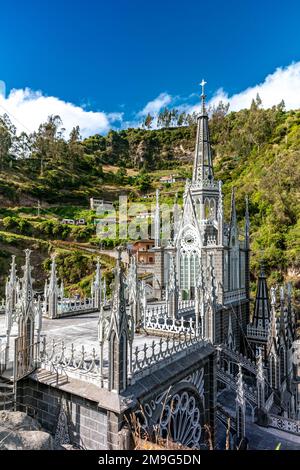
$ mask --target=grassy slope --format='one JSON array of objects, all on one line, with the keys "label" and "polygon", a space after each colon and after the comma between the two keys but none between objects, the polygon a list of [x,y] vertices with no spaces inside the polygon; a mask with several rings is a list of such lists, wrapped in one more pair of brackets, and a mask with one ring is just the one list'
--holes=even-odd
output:
[{"label": "grassy slope", "polygon": [[[137,200],[149,206],[153,201],[156,187],[161,187],[162,201],[170,202],[177,191],[181,197],[185,182],[179,182],[170,186],[160,184],[159,177],[173,173],[185,178],[191,175],[195,131],[193,127],[150,131],[129,129],[118,134],[112,147],[108,136],[105,158],[114,159],[128,168],[121,184],[115,177],[119,167],[110,161],[104,166],[101,176],[82,171],[74,175],[61,164],[41,177],[32,176],[21,161],[14,163],[14,167],[0,172],[0,218],[15,217],[26,221],[28,227],[5,227],[0,219],[1,238],[0,257],[2,281],[8,270],[8,254],[16,250],[19,257],[25,246],[43,246],[43,259],[47,258],[56,240],[67,245],[70,253],[75,250],[74,242],[93,242],[94,234],[77,233],[79,229],[72,229],[71,233],[63,234],[60,227],[55,228],[57,235],[50,234],[41,224],[46,221],[53,221],[58,227],[60,217],[92,217],[87,210],[89,196],[100,196],[114,201],[120,193],[127,192],[133,200]],[[229,218],[230,193],[233,185],[236,189],[238,215],[242,228],[245,194],[249,195],[250,203],[252,258],[252,273],[257,273],[259,258],[263,255],[266,261],[270,281],[276,283],[284,278],[293,278],[300,287],[300,122],[300,112],[286,112],[262,144],[250,146],[246,152],[239,151],[239,147],[235,147],[237,138],[244,129],[242,113],[232,113],[226,120],[229,130],[223,142],[221,132],[212,124],[215,176],[224,182],[225,202],[225,213]],[[137,177],[138,167],[142,163],[152,180],[151,188],[147,191],[153,198],[143,199],[143,192],[127,178]],[[40,219],[34,216],[38,197],[42,200],[44,211]],[[76,250],[89,258],[93,256],[81,246],[76,245]],[[16,239],[11,233],[21,234],[24,238]],[[44,277],[45,273],[41,271],[38,277]],[[111,152],[107,158],[108,148]],[[19,206],[30,206],[27,209]]]}]

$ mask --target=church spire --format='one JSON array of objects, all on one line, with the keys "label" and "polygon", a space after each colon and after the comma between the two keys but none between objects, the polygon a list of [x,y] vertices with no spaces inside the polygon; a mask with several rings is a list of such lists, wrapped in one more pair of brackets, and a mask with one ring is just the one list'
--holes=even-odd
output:
[{"label": "church spire", "polygon": [[96,269],[94,278],[94,282],[92,284],[92,291],[93,303],[95,308],[100,309],[100,307],[102,299],[102,293],[101,272],[101,266],[100,259],[99,257],[97,258]]},{"label": "church spire", "polygon": [[156,204],[154,218],[154,231],[155,247],[159,247],[160,245],[160,212],[159,193],[159,189],[156,189]]},{"label": "church spire", "polygon": [[268,289],[266,280],[266,276],[264,270],[264,266],[261,262],[261,269],[260,274],[258,279],[258,283],[256,296],[254,309],[253,324],[255,327],[262,328],[267,328],[269,324],[270,318],[270,307],[268,293]]},{"label": "church spire", "polygon": [[112,298],[112,306],[110,323],[107,336],[108,342],[109,357],[108,364],[109,373],[108,374],[108,383],[110,392],[113,390],[119,393],[127,388],[128,382],[128,373],[127,368],[129,349],[129,328],[124,291],[124,273],[121,264],[121,248],[118,248],[118,256],[115,274],[114,292]]},{"label": "church spire", "polygon": [[49,283],[47,291],[48,313],[49,318],[53,318],[57,317],[58,311],[58,294],[59,292],[57,280],[56,265],[56,255],[54,252],[51,257],[52,261],[51,266],[51,271]]},{"label": "church spire", "polygon": [[195,151],[193,172],[193,176],[192,180],[193,184],[198,184],[209,183],[213,181],[213,175],[212,156],[208,123],[208,117],[205,104],[205,100],[206,96],[204,91],[204,87],[206,83],[203,79],[200,85],[201,85],[202,89],[201,98],[201,110],[200,114],[197,119],[197,131]]}]

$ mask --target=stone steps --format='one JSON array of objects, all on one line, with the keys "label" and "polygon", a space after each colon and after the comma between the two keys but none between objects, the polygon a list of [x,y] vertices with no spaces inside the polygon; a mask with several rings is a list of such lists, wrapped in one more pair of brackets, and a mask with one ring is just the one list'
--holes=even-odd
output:
[{"label": "stone steps", "polygon": [[13,408],[14,406],[14,388],[13,384],[10,380],[3,377],[0,377],[0,410],[8,410]]}]

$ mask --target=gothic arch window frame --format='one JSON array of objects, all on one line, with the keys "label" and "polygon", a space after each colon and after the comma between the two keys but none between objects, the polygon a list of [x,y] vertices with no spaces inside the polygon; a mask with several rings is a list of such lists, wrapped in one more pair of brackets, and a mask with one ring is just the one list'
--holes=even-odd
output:
[{"label": "gothic arch window frame", "polygon": [[[190,291],[191,287],[195,285],[199,267],[199,261],[201,258],[201,239],[197,231],[196,227],[191,224],[189,224],[182,228],[179,234],[178,241],[177,260],[179,285],[181,290]],[[189,243],[186,239],[191,236],[192,241]],[[193,269],[193,272],[190,271]]]},{"label": "gothic arch window frame", "polygon": [[215,220],[216,218],[216,202],[215,198],[206,196],[204,199],[204,219],[210,221]]},{"label": "gothic arch window frame", "polygon": [[[204,395],[200,396],[198,389],[195,385],[184,379],[172,387],[167,392],[160,394],[158,400],[151,400],[147,403],[143,405],[143,411],[137,410],[136,415],[141,422],[141,427],[145,433],[153,437],[157,433],[163,437],[168,429],[168,437],[173,437],[174,441],[186,445],[194,443],[196,449],[205,446],[204,438],[205,410]],[[173,410],[170,404],[174,404],[173,400],[176,400]],[[186,425],[186,429],[180,429],[181,425]],[[179,437],[179,440],[174,439],[174,434]],[[183,443],[180,439],[180,435],[184,437]],[[198,426],[196,421],[198,415]],[[199,426],[200,428],[200,436],[199,433]]]}]

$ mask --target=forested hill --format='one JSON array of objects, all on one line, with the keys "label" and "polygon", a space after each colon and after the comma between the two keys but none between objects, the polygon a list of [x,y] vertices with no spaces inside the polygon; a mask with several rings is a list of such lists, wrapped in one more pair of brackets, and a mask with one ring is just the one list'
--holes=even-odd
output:
[{"label": "forested hill", "polygon": [[[191,175],[196,127],[194,119],[190,119],[188,126],[166,127],[155,130],[143,128],[109,132],[106,136],[95,135],[81,141],[79,128],[74,129],[67,139],[63,138],[62,127],[59,117],[50,117],[48,122],[41,125],[39,131],[29,136],[25,134],[18,136],[6,115],[0,120],[0,203],[3,218],[8,213],[6,207],[36,205],[38,198],[45,207],[74,205],[87,206],[89,196],[102,196],[113,201],[119,192],[126,190],[132,199],[138,199],[145,191],[154,193],[155,187],[163,187],[162,197],[169,197],[173,189],[182,193],[185,178]],[[229,113],[222,104],[212,111],[210,126],[214,157],[215,176],[224,182],[225,202],[228,216],[229,196],[233,185],[236,189],[238,217],[242,222],[245,194],[249,195],[253,260],[255,270],[262,250],[273,281],[279,280],[284,275],[300,279],[300,111],[285,111],[283,103],[265,111],[256,100],[249,109]],[[161,175],[175,174],[183,180],[173,185],[163,185],[160,180]]]}]

